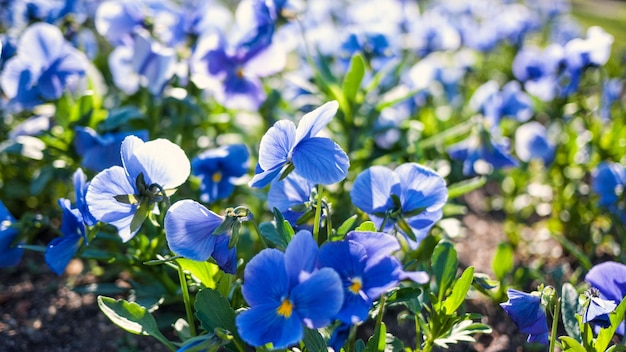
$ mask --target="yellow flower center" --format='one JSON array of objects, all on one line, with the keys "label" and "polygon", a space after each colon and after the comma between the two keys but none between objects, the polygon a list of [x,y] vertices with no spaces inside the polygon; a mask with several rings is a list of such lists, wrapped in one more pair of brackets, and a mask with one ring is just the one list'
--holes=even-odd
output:
[{"label": "yellow flower center", "polygon": [[243,78],[245,76],[243,68],[239,68],[236,70],[236,74],[238,78]]},{"label": "yellow flower center", "polygon": [[222,179],[222,173],[220,171],[216,171],[212,176],[212,181],[216,183],[220,182]]},{"label": "yellow flower center", "polygon": [[281,304],[276,311],[278,315],[280,315],[286,318],[288,318],[292,315],[293,305],[288,298],[285,298],[281,303]]},{"label": "yellow flower center", "polygon": [[352,278],[352,283],[349,288],[350,291],[355,294],[358,294],[360,290],[361,290],[363,286],[362,281],[360,277],[355,277],[357,278]]}]

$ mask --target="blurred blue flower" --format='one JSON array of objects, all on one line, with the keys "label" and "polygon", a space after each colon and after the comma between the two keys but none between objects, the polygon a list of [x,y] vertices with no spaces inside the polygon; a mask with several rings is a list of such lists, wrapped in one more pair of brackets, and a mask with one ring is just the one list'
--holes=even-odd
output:
[{"label": "blurred blue flower", "polygon": [[521,90],[520,84],[516,81],[512,81],[504,85],[500,91],[497,82],[492,80],[487,82],[479,87],[474,93],[469,103],[474,110],[484,115],[490,122],[492,126],[499,126],[501,118],[506,117],[510,117],[520,122],[528,121],[532,117],[533,111],[532,101],[528,95]]},{"label": "blurred blue flower", "polygon": [[426,273],[420,272],[407,273],[402,270],[402,265],[399,260],[390,254],[400,249],[400,245],[396,238],[384,233],[352,231],[348,233],[343,241],[327,242],[320,248],[319,257],[319,267],[330,267],[338,273],[342,280],[344,291],[344,300],[341,310],[336,314],[335,318],[346,324],[356,324],[365,320],[374,301],[391,289],[397,286],[400,280],[411,278],[422,284],[428,282],[428,277]]},{"label": "blurred blue flower", "polygon": [[55,238],[48,244],[45,255],[45,261],[49,268],[58,275],[62,275],[68,263],[76,253],[80,247],[82,241],[86,236],[86,230],[80,210],[76,208],[72,208],[70,200],[66,199],[59,199],[58,204],[62,208],[63,212],[61,228],[62,237]]},{"label": "blurred blue flower", "polygon": [[94,22],[98,33],[108,40],[112,44],[116,46],[123,44],[129,40],[131,35],[136,29],[145,27],[145,19],[146,13],[143,1],[129,0],[113,0],[101,2],[96,11]]},{"label": "blurred blue flower", "polygon": [[413,249],[417,248],[421,240],[427,236],[429,230],[442,216],[442,209],[448,197],[448,193],[444,179],[431,169],[415,163],[406,163],[397,167],[394,171],[382,166],[372,166],[357,175],[350,193],[353,204],[368,215],[377,227],[385,231],[389,231],[394,228],[405,236],[409,245]]},{"label": "blurred blue flower", "polygon": [[229,197],[234,190],[235,183],[236,179],[246,174],[249,167],[249,153],[247,147],[243,144],[233,144],[206,151],[193,158],[191,163],[192,169],[192,174],[199,177],[200,181],[200,201],[208,203]]},{"label": "blurred blue flower", "polygon": [[358,52],[362,54],[375,72],[382,69],[389,61],[395,57],[395,50],[386,35],[383,33],[371,31],[354,29],[348,32],[337,54],[343,65],[344,72],[348,67],[352,56]]},{"label": "blurred blue flower", "polygon": [[228,108],[235,109],[257,110],[267,96],[260,78],[268,76],[278,72],[283,69],[286,63],[286,53],[280,45],[272,42],[273,24],[264,23],[248,31],[233,45],[229,44],[225,37],[219,33],[210,33],[201,38],[195,48],[190,59],[191,80],[199,87],[208,90],[219,103]]},{"label": "blurred blue flower", "polygon": [[602,87],[601,104],[599,112],[600,117],[605,121],[611,120],[611,108],[613,104],[621,98],[624,87],[624,81],[618,78],[610,79],[604,81]]},{"label": "blurred blue flower", "polygon": [[[596,265],[591,268],[585,277],[585,281],[589,283],[591,286],[599,291],[599,298],[608,301],[621,302],[626,296],[626,265],[620,263],[608,261]],[[624,322],[621,322],[615,333],[622,335],[625,333]]]},{"label": "blurred blue flower", "polygon": [[[451,158],[463,162],[463,175],[488,174],[495,169],[518,166],[518,162],[510,154],[508,140],[503,138],[496,138],[487,131],[483,131],[479,133],[471,135],[466,139],[453,145],[448,148],[448,152]],[[491,133],[496,134],[493,129]]]},{"label": "blurred blue flower", "polygon": [[23,254],[24,250],[14,245],[14,243],[20,232],[11,226],[16,222],[16,221],[10,213],[4,204],[0,200],[0,268],[5,267],[16,266],[20,261]]},{"label": "blurred blue flower", "polygon": [[606,161],[602,161],[592,173],[592,189],[599,197],[599,205],[606,208],[612,213],[616,215],[626,222],[626,206],[625,202],[626,176],[626,169],[622,164]]},{"label": "blurred blue flower", "polygon": [[102,171],[93,178],[88,188],[86,199],[90,213],[99,221],[111,224],[117,228],[120,236],[124,242],[130,240],[137,232],[145,219],[151,211],[157,211],[156,203],[162,201],[187,179],[190,173],[190,163],[184,152],[180,147],[165,139],[158,139],[146,142],[135,136],[127,136],[122,143],[121,150],[122,166],[113,166]]},{"label": "blurred blue flower", "polygon": [[528,162],[533,159],[542,160],[544,165],[548,165],[553,161],[555,153],[555,145],[549,139],[547,129],[541,124],[535,121],[531,121],[518,127],[515,133],[515,151],[519,159],[525,162]]},{"label": "blurred blue flower", "polygon": [[264,187],[270,183],[286,168],[293,167],[295,172],[306,179],[317,184],[331,184],[341,181],[346,177],[349,166],[349,160],[342,148],[329,138],[316,136],[327,125],[337,112],[338,106],[337,101],[332,101],[304,115],[296,128],[295,124],[288,120],[280,120],[271,127],[261,139],[257,172],[249,184],[252,187]]},{"label": "blurred blue flower", "polygon": [[506,312],[516,325],[521,333],[529,334],[527,342],[535,342],[545,344],[549,343],[548,339],[549,333],[545,312],[541,302],[541,298],[538,296],[519,291],[512,289],[508,289],[507,292],[509,300],[504,303],[499,304]]},{"label": "blurred blue flower", "polygon": [[175,52],[173,48],[166,47],[152,39],[147,32],[142,30],[135,32],[128,44],[118,46],[109,56],[109,67],[113,76],[113,80],[116,86],[127,94],[134,94],[141,87],[146,87],[151,94],[155,95],[160,95],[168,81],[173,77],[175,72],[176,58]]},{"label": "blurred blue flower", "polygon": [[528,46],[524,47],[517,53],[512,65],[512,70],[515,77],[520,81],[524,83],[524,87],[526,91],[544,101],[550,101],[560,94],[560,87],[557,77],[565,61],[563,47],[558,44],[551,44],[544,49]]},{"label": "blurred blue flower", "polygon": [[236,273],[236,248],[227,247],[231,236],[221,233],[214,232],[225,219],[193,200],[182,200],[173,204],[168,210],[165,216],[164,227],[169,248],[176,254],[197,261],[205,261],[212,257],[224,272],[232,274]]},{"label": "blurred blue flower", "polygon": [[122,142],[128,135],[133,135],[144,141],[149,140],[148,131],[144,130],[139,130],[127,132],[115,132],[99,135],[96,131],[89,127],[77,126],[75,130],[74,146],[77,153],[81,158],[81,165],[86,168],[92,171],[98,172],[115,165],[121,166],[122,162],[120,152]]},{"label": "blurred blue flower", "polygon": [[67,42],[57,27],[46,23],[35,23],[26,29],[18,41],[17,55],[7,61],[0,77],[0,85],[5,95],[21,108],[29,108],[46,101],[60,98],[66,90],[74,91],[78,89],[80,79],[86,75],[87,60],[84,54],[74,48]]},{"label": "blurred blue flower", "polygon": [[236,325],[242,339],[252,346],[262,346],[271,342],[275,349],[284,348],[301,340],[303,336],[303,324],[310,328],[320,328],[328,325],[341,307],[343,300],[343,290],[340,277],[335,271],[329,268],[316,269],[318,254],[318,248],[309,231],[299,231],[291,240],[284,253],[276,249],[264,249],[249,261],[245,269],[242,293],[250,308],[236,316]]}]

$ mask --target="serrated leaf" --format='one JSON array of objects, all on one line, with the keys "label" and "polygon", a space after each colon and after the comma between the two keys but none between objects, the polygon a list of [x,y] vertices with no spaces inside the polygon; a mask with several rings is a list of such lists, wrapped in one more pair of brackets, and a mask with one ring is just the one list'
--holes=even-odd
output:
[{"label": "serrated leaf", "polygon": [[101,311],[115,324],[126,331],[133,334],[151,336],[157,339],[163,343],[171,346],[171,344],[162,334],[158,328],[156,321],[146,308],[134,303],[123,300],[116,300],[112,298],[103,296],[98,296],[98,305]]},{"label": "serrated leaf", "polygon": [[438,295],[437,295],[439,302],[441,302],[445,292],[450,286],[456,276],[456,272],[458,267],[458,262],[457,253],[452,243],[444,240],[438,243],[433,252],[432,262],[432,266],[438,287]]},{"label": "serrated leaf", "polygon": [[488,325],[480,323],[475,323],[471,320],[463,320],[453,325],[448,334],[442,337],[435,339],[434,343],[439,346],[447,349],[449,344],[456,344],[461,341],[466,342],[476,342],[471,335],[480,333],[485,334],[491,333],[492,329]]},{"label": "serrated leaf", "polygon": [[579,295],[574,286],[569,283],[565,283],[562,287],[561,298],[561,310],[562,320],[566,331],[569,336],[579,342],[582,342],[582,338],[578,321],[575,315],[579,313],[580,306],[579,301]]},{"label": "serrated leaf", "polygon": [[447,314],[450,315],[454,313],[461,305],[464,301],[471,286],[473,280],[474,268],[475,267],[471,266],[466,268],[462,275],[455,283],[450,294],[443,303],[443,306]]},{"label": "serrated leaf", "polygon": [[356,214],[347,219],[341,224],[337,230],[337,235],[342,236],[343,236],[348,233],[348,231],[352,228],[358,217]]},{"label": "serrated leaf", "polygon": [[558,338],[561,340],[562,350],[564,352],[586,352],[586,349],[577,341],[575,339],[568,336],[562,336]]},{"label": "serrated leaf", "polygon": [[513,269],[514,263],[514,252],[512,246],[506,242],[502,242],[498,244],[492,263],[492,268],[497,279],[501,282],[505,277],[505,276],[511,273]]},{"label": "serrated leaf", "polygon": [[369,221],[365,221],[356,228],[355,231],[370,232],[377,232],[377,230],[376,226],[373,222]]},{"label": "serrated leaf", "polygon": [[220,271],[217,265],[206,261],[195,261],[190,259],[184,258],[176,258],[177,263],[181,266],[183,270],[187,271],[204,285],[205,287],[213,289],[216,287],[215,275]]},{"label": "serrated leaf", "polygon": [[347,73],[343,82],[342,90],[347,100],[354,102],[356,97],[363,78],[365,73],[365,64],[364,59],[361,53],[357,52],[352,57]]},{"label": "serrated leaf", "polygon": [[235,324],[235,317],[236,315],[228,300],[218,292],[208,288],[200,290],[196,296],[194,306],[196,313],[196,317],[200,320],[202,328],[208,332],[213,332],[215,328],[219,328],[227,330],[232,333],[235,339],[240,339]]},{"label": "serrated leaf", "polygon": [[319,330],[306,328],[305,327],[304,332],[303,342],[307,350],[311,352],[327,352],[328,348],[324,339],[318,331]]}]

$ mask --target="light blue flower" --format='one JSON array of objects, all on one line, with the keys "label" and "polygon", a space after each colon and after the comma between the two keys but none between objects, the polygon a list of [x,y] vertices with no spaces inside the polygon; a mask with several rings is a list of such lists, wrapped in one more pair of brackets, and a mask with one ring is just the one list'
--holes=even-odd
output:
[{"label": "light blue flower", "polygon": [[156,203],[161,201],[170,194],[187,179],[190,173],[190,163],[184,152],[180,147],[165,139],[158,139],[146,142],[135,136],[128,136],[123,140],[121,149],[122,167],[114,166],[104,170],[95,176],[89,185],[86,197],[89,210],[96,220],[111,224],[117,228],[120,236],[124,242],[130,240],[137,232],[145,219],[151,211],[157,211]]},{"label": "light blue flower", "polygon": [[245,269],[242,293],[250,307],[236,317],[236,324],[240,337],[249,344],[257,347],[270,343],[277,349],[284,348],[301,340],[304,334],[303,324],[310,328],[320,328],[329,324],[342,305],[343,299],[343,290],[341,280],[336,272],[329,268],[316,269],[318,252],[317,245],[308,231],[300,231],[292,238],[284,254],[276,249],[264,249],[249,261]]},{"label": "light blue flower", "polygon": [[5,95],[14,103],[23,108],[29,108],[46,101],[59,99],[66,90],[75,91],[79,88],[79,80],[86,75],[87,60],[84,54],[75,49],[65,40],[58,27],[45,23],[35,23],[26,29],[18,41],[17,55],[7,61],[0,77],[0,85]]},{"label": "light blue flower", "polygon": [[388,231],[395,229],[404,235],[411,248],[415,249],[421,240],[427,236],[429,230],[442,216],[442,209],[447,200],[448,194],[445,182],[442,177],[432,170],[416,163],[406,163],[397,167],[394,171],[382,166],[372,166],[357,175],[350,193],[353,204],[368,215],[378,228]]},{"label": "light blue flower", "polygon": [[76,253],[80,247],[83,238],[86,238],[86,231],[81,212],[76,208],[72,208],[70,200],[66,199],[59,199],[59,204],[63,211],[61,230],[63,236],[54,239],[48,244],[45,256],[46,263],[50,269],[58,275],[62,275],[68,263]]},{"label": "light blue flower", "polygon": [[176,254],[197,261],[205,261],[212,257],[223,271],[233,274],[236,272],[236,249],[228,247],[230,236],[222,233],[215,233],[216,229],[222,224],[224,218],[216,214],[202,205],[192,200],[181,200],[171,206],[165,216],[164,225],[169,248]]},{"label": "light blue flower", "polygon": [[547,129],[541,124],[535,121],[531,121],[518,127],[515,133],[515,151],[519,159],[525,162],[528,162],[534,159],[543,161],[544,165],[549,165],[553,160],[555,153],[555,145],[549,139]]},{"label": "light blue flower", "polygon": [[[599,291],[599,298],[610,301],[617,302],[621,302],[626,295],[626,265],[616,262],[609,261],[598,264],[591,268],[585,277],[585,281],[595,288]],[[625,329],[625,325],[623,321],[617,328],[616,333],[624,336]]]},{"label": "light blue flower", "polygon": [[338,102],[331,101],[304,115],[297,128],[293,122],[286,120],[277,121],[261,139],[259,154],[259,167],[256,174],[248,185],[252,187],[264,187],[274,180],[279,174],[287,168],[293,167],[295,172],[306,179],[317,184],[331,184],[341,181],[346,177],[349,166],[349,159],[340,146],[330,139],[325,137],[318,137],[319,132],[328,124],[338,110]]}]

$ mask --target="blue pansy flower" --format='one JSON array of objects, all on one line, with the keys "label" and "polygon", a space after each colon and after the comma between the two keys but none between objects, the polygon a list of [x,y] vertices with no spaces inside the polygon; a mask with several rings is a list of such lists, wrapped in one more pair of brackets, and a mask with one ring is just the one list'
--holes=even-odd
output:
[{"label": "blue pansy flower", "polygon": [[626,203],[624,194],[626,187],[626,167],[619,163],[603,161],[596,168],[592,174],[592,189],[599,197],[599,205],[606,208],[615,215],[626,221]]},{"label": "blue pansy flower", "polygon": [[45,256],[46,263],[50,269],[58,275],[62,275],[68,263],[76,253],[80,247],[83,238],[86,238],[86,230],[80,210],[76,208],[72,208],[70,200],[66,199],[59,199],[59,205],[63,211],[61,229],[62,237],[55,238],[48,244]]},{"label": "blue pansy flower", "polygon": [[535,121],[531,121],[518,127],[515,133],[515,151],[519,159],[525,162],[528,162],[534,159],[543,161],[544,165],[549,165],[553,160],[555,153],[555,146],[553,142],[548,139],[548,132],[545,126]]},{"label": "blue pansy flower", "polygon": [[295,172],[306,179],[317,184],[331,184],[341,181],[346,177],[349,166],[349,160],[342,148],[329,138],[323,137],[318,137],[319,132],[326,126],[337,112],[338,106],[337,101],[331,101],[304,115],[296,128],[295,124],[288,120],[280,120],[271,127],[262,138],[260,143],[257,173],[249,183],[250,187],[264,187],[274,180],[284,169],[293,167]]},{"label": "blue pansy flower", "polygon": [[98,172],[115,165],[121,166],[122,162],[120,152],[122,142],[128,135],[133,135],[146,142],[149,138],[147,130],[141,130],[126,132],[115,132],[99,135],[96,131],[89,127],[77,126],[75,130],[74,146],[77,153],[81,158],[81,165],[86,168],[93,171]]},{"label": "blue pansy flower", "polygon": [[241,177],[247,173],[249,166],[249,153],[247,147],[243,144],[233,144],[205,151],[191,160],[192,170],[192,174],[200,178],[200,200],[206,203],[212,202],[226,198],[231,195],[234,189],[236,179]]},{"label": "blue pansy flower", "polygon": [[135,136],[129,136],[124,139],[121,148],[121,156],[123,167],[115,166],[105,169],[93,178],[88,188],[86,199],[90,213],[99,221],[111,224],[117,228],[120,236],[124,242],[130,240],[137,232],[145,219],[151,211],[157,211],[156,203],[162,200],[170,194],[187,179],[190,173],[190,163],[184,152],[180,147],[165,139],[158,139],[146,142]]},{"label": "blue pansy flower", "polygon": [[378,228],[388,231],[394,228],[405,236],[410,247],[415,249],[431,228],[442,216],[442,209],[447,200],[448,194],[445,182],[442,177],[432,170],[424,166],[414,163],[406,163],[397,167],[394,171],[382,166],[373,166],[363,171],[356,177],[350,194],[354,205],[368,215]]},{"label": "blue pansy flower", "polygon": [[[89,184],[86,180],[86,176],[82,170],[83,169],[78,168],[74,173],[72,177],[75,194],[75,199],[76,207],[82,215],[83,220],[84,224],[88,226],[94,226],[97,222],[90,212],[89,212],[86,200],[86,195],[88,188]],[[85,242],[87,239],[85,236]]]},{"label": "blue pansy flower", "polygon": [[599,297],[599,292],[596,288],[592,288],[586,292],[588,299],[587,306],[583,318],[583,323],[592,323],[600,327],[605,328],[609,327],[611,324],[609,314],[615,310],[617,306],[615,301],[603,299]]},{"label": "blue pansy flower", "polygon": [[109,56],[109,67],[113,76],[113,81],[118,88],[127,94],[134,94],[141,87],[146,87],[151,94],[155,95],[159,95],[163,90],[167,82],[173,77],[175,72],[176,58],[175,52],[173,48],[166,47],[152,39],[147,32],[142,30],[135,32],[128,44],[118,46]]},{"label": "blue pansy flower", "polygon": [[98,33],[104,37],[112,44],[116,46],[128,41],[130,36],[136,29],[145,27],[145,21],[146,11],[143,2],[131,0],[115,0],[102,2],[98,7],[95,16],[94,22]]},{"label": "blue pansy flower", "polygon": [[264,249],[249,261],[245,269],[242,293],[250,308],[244,311],[236,317],[236,324],[240,337],[250,345],[261,346],[271,343],[275,349],[284,348],[301,340],[304,333],[303,324],[310,328],[320,328],[328,325],[341,307],[343,300],[343,290],[340,277],[333,269],[325,268],[317,270],[318,248],[309,231],[299,231],[292,239],[284,253],[276,249]]},{"label": "blue pansy flower", "polygon": [[344,300],[341,310],[334,317],[344,323],[355,324],[365,320],[374,301],[391,289],[397,286],[400,280],[410,278],[420,283],[428,283],[428,275],[423,272],[417,272],[407,273],[402,270],[402,265],[399,260],[390,254],[400,249],[397,239],[390,235],[383,233],[353,231],[347,234],[343,241],[327,242],[320,248],[319,259],[320,267],[329,267],[337,271],[343,281],[344,295]]},{"label": "blue pansy flower", "polygon": [[502,117],[510,117],[520,122],[528,121],[532,116],[533,112],[532,101],[528,95],[522,91],[519,82],[512,81],[503,86],[500,91],[497,81],[489,81],[478,88],[474,93],[470,101],[470,105],[475,110],[481,113],[488,119],[492,126],[498,126]]},{"label": "blue pansy flower", "polygon": [[[192,81],[199,87],[210,91],[218,102],[228,108],[252,110],[256,110],[266,98],[265,92],[260,78],[268,76],[281,71],[286,63],[286,51],[280,44],[271,42],[274,32],[274,24],[264,3],[258,2],[259,6],[254,6],[253,13],[249,14],[244,10],[245,15],[241,15],[253,21],[237,21],[242,22],[239,29],[243,33],[239,37],[228,40],[222,33],[216,32],[209,33],[201,38],[195,48],[190,59],[190,69]],[[257,14],[257,10],[262,12]]]},{"label": "blue pansy flower", "polygon": [[7,61],[0,77],[0,85],[5,95],[20,107],[29,108],[43,102],[60,98],[67,89],[76,90],[80,79],[86,75],[87,60],[84,54],[72,47],[65,39],[57,27],[46,23],[35,23],[25,30],[19,41],[17,49],[17,55]]},{"label": "blue pansy flower", "polygon": [[236,249],[227,247],[231,236],[221,233],[214,233],[224,220],[222,216],[216,214],[202,205],[192,200],[182,200],[173,204],[168,210],[165,216],[164,225],[168,247],[176,254],[197,261],[205,261],[212,257],[223,271],[233,274],[236,272]]},{"label": "blue pansy flower", "polygon": [[[609,301],[621,302],[626,295],[626,265],[620,263],[608,261],[598,264],[591,268],[585,277],[586,282],[599,291],[599,298]],[[623,335],[625,334],[624,321],[617,328],[616,333]]]},{"label": "blue pansy flower", "polygon": [[504,303],[499,304],[518,327],[521,333],[529,334],[527,342],[535,342],[545,344],[549,343],[548,339],[549,333],[545,312],[539,296],[519,291],[512,289],[508,289],[507,292],[509,300]]},{"label": "blue pansy flower", "polygon": [[13,244],[20,232],[11,226],[16,222],[16,221],[10,213],[4,204],[0,200],[0,267],[8,267],[17,265],[21,259],[24,251],[22,248]]}]

